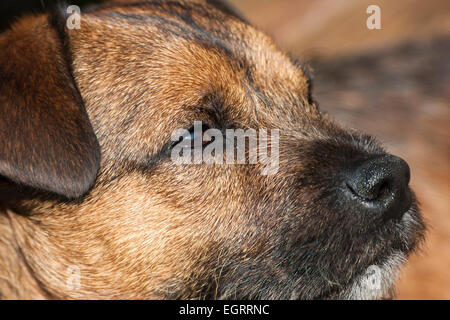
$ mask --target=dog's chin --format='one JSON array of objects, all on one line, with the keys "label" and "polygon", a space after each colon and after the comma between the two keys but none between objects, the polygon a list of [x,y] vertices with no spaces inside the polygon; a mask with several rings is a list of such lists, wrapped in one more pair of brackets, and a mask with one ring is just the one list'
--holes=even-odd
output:
[{"label": "dog's chin", "polygon": [[395,284],[399,276],[401,267],[407,258],[406,254],[401,252],[397,252],[386,258],[384,262],[378,265],[372,265],[366,268],[363,274],[358,276],[351,283],[347,289],[342,292],[337,298],[355,300],[366,300],[389,299],[394,298],[395,290]]},{"label": "dog's chin", "polygon": [[399,224],[402,228],[401,237],[405,243],[404,247],[408,247],[409,251],[395,249],[387,256],[380,256],[377,263],[369,264],[362,273],[356,275],[352,281],[338,292],[332,295],[318,297],[318,299],[337,299],[360,300],[369,300],[392,299],[395,297],[395,284],[399,277],[402,266],[407,260],[410,253],[415,250],[423,237],[423,224],[414,217],[417,213],[416,209],[412,208],[405,213]]},{"label": "dog's chin", "polygon": [[393,299],[395,296],[395,284],[399,276],[401,268],[407,258],[407,255],[399,251],[392,254],[388,257],[382,263],[369,265],[362,273],[357,275],[348,285],[342,286],[339,291],[335,291],[314,297],[313,300],[376,300]]},{"label": "dog's chin", "polygon": [[[351,257],[356,263],[348,266],[348,278],[332,278],[331,270],[314,270],[314,274],[310,277],[294,278],[295,276],[278,279],[269,276],[270,266],[266,269],[257,267],[253,264],[242,269],[238,266],[232,270],[234,278],[228,278],[224,286],[220,288],[218,298],[223,299],[291,299],[295,300],[300,299],[324,300],[331,299],[365,300],[392,299],[395,293],[395,284],[400,274],[401,267],[423,238],[424,226],[416,207],[414,206],[406,212],[400,221],[392,221],[386,224],[379,232],[377,248],[360,248],[361,257]],[[334,261],[341,265],[350,258],[343,256],[338,256],[343,261]],[[370,257],[364,256],[364,252],[370,252]],[[373,242],[368,241],[367,245],[374,246]],[[389,234],[390,238],[382,239]],[[377,249],[377,253],[372,251]]]}]

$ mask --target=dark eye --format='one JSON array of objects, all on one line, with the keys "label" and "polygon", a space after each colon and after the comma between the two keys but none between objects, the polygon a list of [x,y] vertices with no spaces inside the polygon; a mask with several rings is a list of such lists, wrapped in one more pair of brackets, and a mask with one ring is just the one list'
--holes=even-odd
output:
[{"label": "dark eye", "polygon": [[211,128],[209,125],[198,122],[196,122],[188,131],[184,136],[180,137],[180,139],[172,145],[174,146],[182,142],[184,146],[189,145],[192,147],[199,147],[197,146],[203,147],[209,144],[210,142],[214,141],[214,137],[210,137],[207,133],[207,130]]}]

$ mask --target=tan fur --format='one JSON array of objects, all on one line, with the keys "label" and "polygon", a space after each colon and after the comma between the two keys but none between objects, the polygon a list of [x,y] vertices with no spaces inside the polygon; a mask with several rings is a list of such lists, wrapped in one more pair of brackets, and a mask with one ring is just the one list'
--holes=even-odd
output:
[{"label": "tan fur", "polygon": [[[223,185],[209,185],[200,180],[196,188],[184,191],[196,203],[183,203],[183,169],[165,165],[158,168],[161,174],[146,178],[139,174],[127,172],[124,177],[111,183],[110,179],[121,170],[115,167],[122,157],[132,154],[139,158],[157,151],[175,129],[189,123],[189,118],[202,119],[195,107],[206,92],[221,92],[227,105],[233,105],[232,115],[245,126],[255,127],[253,107],[263,114],[259,127],[278,127],[276,116],[283,117],[285,110],[265,113],[256,96],[246,90],[245,77],[234,63],[213,50],[207,50],[189,41],[180,39],[160,38],[161,30],[150,25],[129,25],[100,16],[83,15],[82,29],[69,31],[71,48],[74,53],[74,75],[83,97],[92,123],[101,145],[103,158],[102,171],[96,186],[81,205],[75,205],[33,202],[33,218],[4,213],[4,226],[9,232],[8,242],[0,248],[2,257],[19,256],[10,252],[13,246],[20,248],[22,268],[29,279],[27,283],[10,279],[18,275],[1,275],[6,283],[10,282],[19,287],[15,296],[1,288],[2,296],[10,298],[41,298],[48,295],[36,288],[37,280],[51,298],[158,298],[153,292],[160,290],[162,294],[171,289],[157,286],[169,279],[178,279],[182,284],[186,277],[209,277],[206,266],[211,262],[206,250],[215,250],[216,244],[242,233],[253,232],[240,227],[249,224],[249,218],[238,215],[248,191],[237,186],[227,194],[221,194],[221,190],[235,183],[240,176],[240,170],[218,170]],[[257,85],[287,91],[273,98],[290,97],[292,88],[299,92],[306,91],[306,81],[299,69],[291,65],[287,57],[276,48],[270,39],[255,29],[236,20],[226,22],[233,32],[246,38],[246,42],[255,47],[246,58],[255,63]],[[132,114],[136,103],[149,108],[129,125],[129,134],[116,141],[122,127],[116,125]],[[70,274],[67,270],[73,264],[81,269],[81,290],[69,292],[66,288]],[[27,24],[42,24],[43,18],[28,18]],[[184,229],[187,220],[192,228],[187,238]],[[4,266],[0,270],[12,272],[12,268]],[[201,216],[215,216],[206,222]],[[179,252],[189,252],[189,256],[180,256]],[[286,101],[277,101],[280,106],[286,105]],[[194,274],[186,274],[186,270],[195,270]],[[210,203],[210,197],[214,197],[217,203]],[[299,111],[298,117],[304,117],[303,111]],[[143,36],[130,38],[131,34]],[[202,169],[197,168],[199,178]],[[137,9],[142,14],[148,12]]]},{"label": "tan fur", "polygon": [[[134,21],[109,12],[142,15],[152,14],[178,22],[176,18],[160,9],[113,6],[83,15],[81,29],[67,31],[73,60],[73,74],[101,148],[102,158],[100,172],[92,190],[79,201],[60,201],[50,198],[22,199],[13,206],[0,209],[0,297],[5,298],[70,298],[74,299],[131,298],[154,298],[171,297],[172,292],[184,292],[176,298],[201,298],[205,288],[221,276],[220,265],[233,258],[251,259],[268,248],[271,241],[271,230],[277,228],[284,218],[274,213],[265,202],[269,193],[275,203],[289,195],[295,171],[303,164],[291,162],[294,142],[329,138],[342,130],[322,117],[316,106],[307,102],[308,90],[307,79],[301,69],[293,64],[287,56],[279,51],[270,39],[256,29],[201,2],[210,11],[223,19],[209,19],[194,12],[193,19],[207,30],[227,28],[225,32],[240,39],[230,39],[230,45],[239,40],[249,45],[244,49],[239,48],[234,52],[251,66],[251,84],[245,69],[235,60],[218,50],[172,34],[149,21]],[[213,165],[177,166],[167,160],[151,168],[151,173],[142,172],[138,166],[159,151],[175,129],[189,127],[193,120],[207,120],[208,116],[201,107],[203,97],[213,93],[221,97],[230,121],[242,128],[281,128],[284,141],[281,146],[281,175],[264,177],[259,174],[260,166]],[[81,287],[68,291],[72,265],[81,271]],[[45,24],[46,15],[20,21],[30,26]],[[274,262],[271,272],[281,278],[285,276],[284,271]],[[15,36],[28,32],[26,28],[16,27]],[[22,214],[19,208],[27,208],[30,214]]]}]

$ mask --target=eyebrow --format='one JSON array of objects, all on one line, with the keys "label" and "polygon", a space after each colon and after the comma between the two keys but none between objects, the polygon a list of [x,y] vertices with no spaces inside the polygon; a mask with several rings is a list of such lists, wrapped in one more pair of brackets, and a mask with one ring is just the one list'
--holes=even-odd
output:
[{"label": "eyebrow", "polygon": [[203,98],[199,100],[198,106],[200,111],[204,113],[212,120],[214,125],[226,126],[227,119],[225,103],[222,97],[216,92],[211,92],[213,93],[206,94]]}]

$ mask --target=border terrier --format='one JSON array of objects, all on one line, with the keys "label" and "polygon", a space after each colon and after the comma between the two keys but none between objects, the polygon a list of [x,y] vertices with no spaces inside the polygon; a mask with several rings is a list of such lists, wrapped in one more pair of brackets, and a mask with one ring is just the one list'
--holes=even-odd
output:
[{"label": "border terrier", "polygon": [[[67,28],[68,15],[65,7],[20,19],[0,35],[0,253],[0,298],[9,299],[373,299],[392,297],[399,268],[423,238],[424,226],[414,194],[408,186],[410,171],[406,161],[387,153],[373,137],[342,127],[320,111],[311,94],[311,81],[307,68],[279,50],[270,38],[244,20],[222,1],[110,1],[82,13],[79,28]],[[173,163],[171,153],[180,144],[201,151],[216,140],[203,138],[211,128],[226,135],[228,129],[279,130],[279,141],[269,149],[279,154],[278,170],[272,174],[262,174],[263,163]],[[172,133],[181,128],[187,133],[174,141]],[[198,134],[192,129],[195,121],[203,123]],[[200,136],[201,144],[191,145]]]}]

